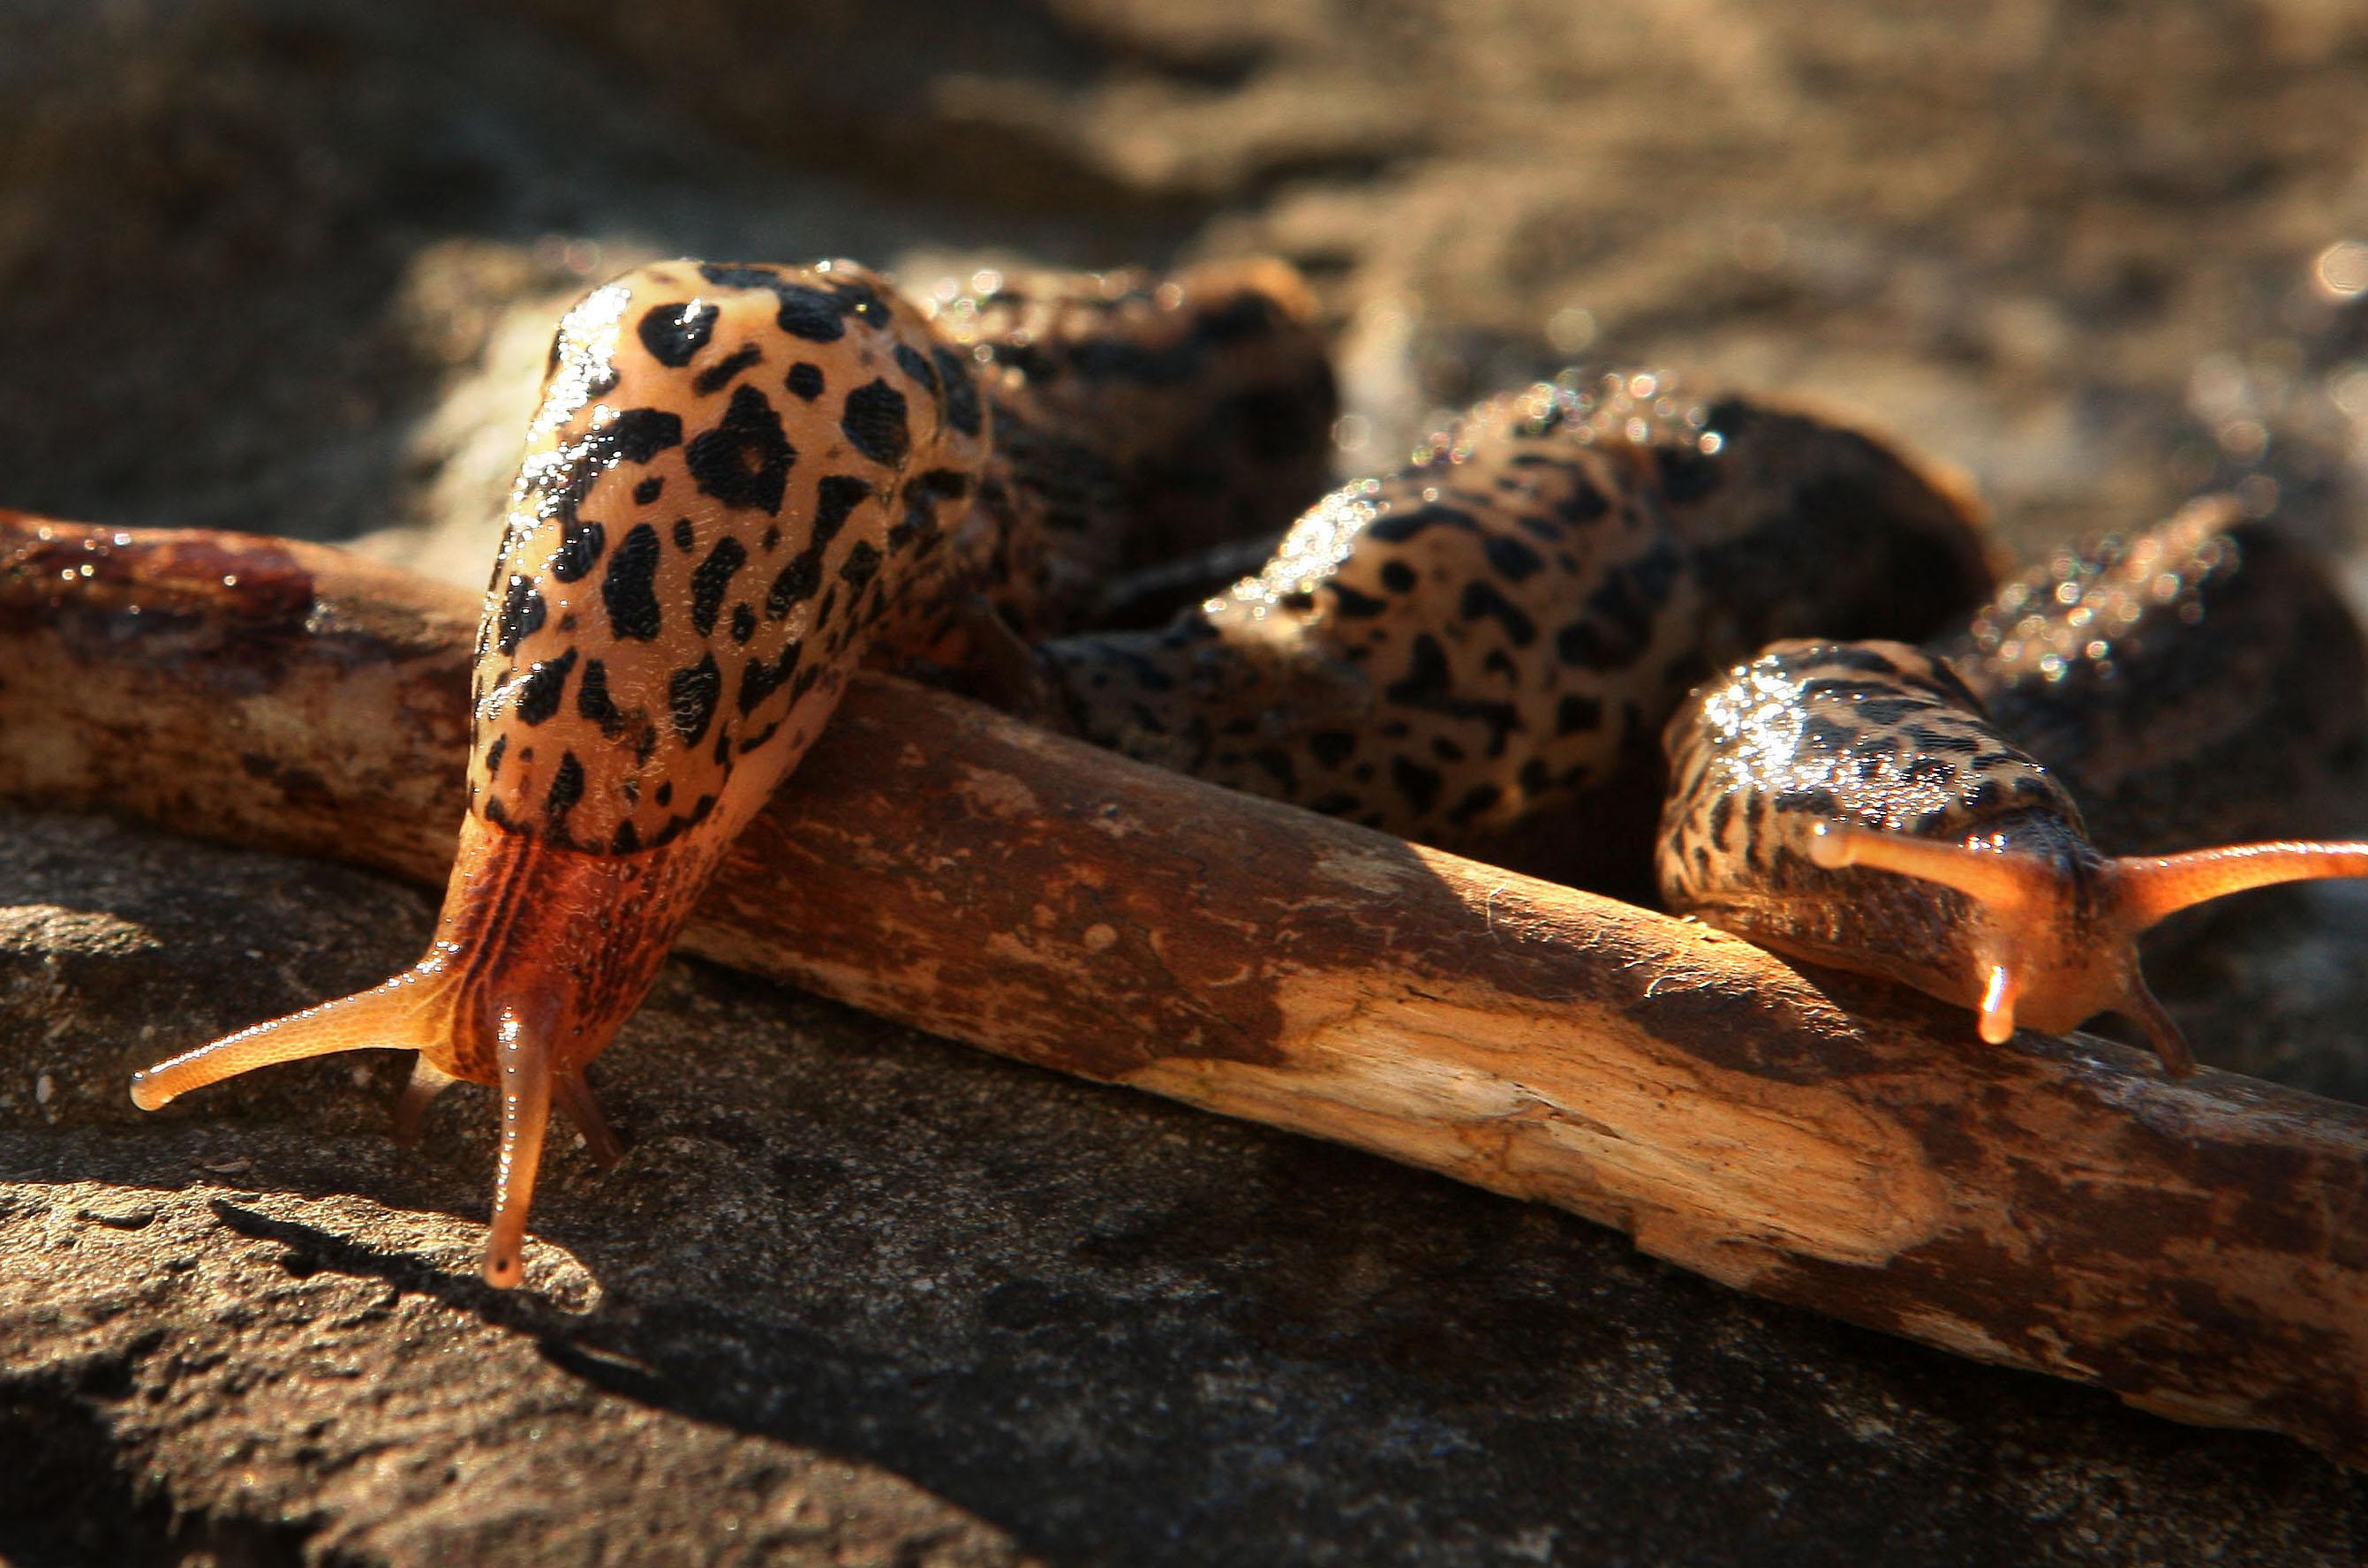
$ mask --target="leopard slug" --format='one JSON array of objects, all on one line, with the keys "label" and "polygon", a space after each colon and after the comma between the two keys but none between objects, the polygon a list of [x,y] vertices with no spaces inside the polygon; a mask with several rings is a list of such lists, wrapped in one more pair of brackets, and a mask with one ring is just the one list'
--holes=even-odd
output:
[{"label": "leopard slug", "polygon": [[264,1064],[374,1045],[419,1051],[399,1124],[456,1079],[499,1087],[501,1129],[495,1210],[483,1271],[498,1287],[518,1283],[525,1224],[548,1117],[554,1101],[602,1157],[615,1152],[582,1074],[638,1004],[727,844],[808,748],[855,665],[873,645],[925,645],[939,630],[948,588],[983,543],[964,517],[987,446],[987,418],[968,364],[874,274],[845,263],[799,268],[673,262],[642,268],[587,294],[562,320],[511,504],[477,640],[468,809],[435,938],[416,966],[374,989],[237,1032],[139,1074],[132,1096],[145,1109]]},{"label": "leopard slug", "polygon": [[[1929,652],[1889,642],[1781,642],[1698,690],[1671,722],[1666,738],[1674,784],[1663,817],[1656,868],[1666,904],[1794,958],[1896,981],[1977,1012],[1982,1039],[2003,1043],[2020,1024],[2054,1033],[2112,1011],[2140,1025],[2168,1072],[2192,1074],[2194,1060],[2178,1028],[2145,984],[2135,938],[2168,915],[2237,891],[2297,880],[2368,875],[2368,843],[2267,842],[2111,858],[2096,846],[2068,783],[2086,787],[2116,848],[2157,849],[2211,830],[2289,821],[2305,791],[2295,757],[2357,753],[2368,728],[2360,634],[2332,591],[2283,540],[2207,502],[2135,539],[2105,535],[2009,582],[1965,632]],[[2312,699],[2289,709],[2289,689]]]},{"label": "leopard slug", "polygon": [[[554,1104],[604,1161],[617,1153],[582,1073],[638,1005],[727,846],[807,750],[860,662],[957,658],[980,628],[969,601],[988,586],[1008,618],[1042,629],[1077,614],[1099,551],[1124,548],[1135,517],[1172,510],[1185,457],[1202,449],[1225,472],[1191,491],[1236,528],[1267,527],[1317,487],[1328,441],[1330,379],[1304,286],[1280,263],[1203,268],[1174,279],[1053,277],[932,294],[925,310],[850,262],[800,267],[676,261],[643,267],[586,295],[559,325],[483,614],[476,649],[468,809],[435,938],[416,966],[376,988],[237,1032],[139,1074],[132,1096],[144,1108],[265,1064],[370,1046],[419,1052],[396,1122],[407,1133],[435,1094],[460,1079],[499,1088],[502,1114],[496,1195],[483,1273],[495,1286],[516,1285],[540,1150]],[[1313,414],[1288,428],[1255,427],[1247,416],[1280,398]],[[998,452],[990,430],[1007,412],[1018,439]]]},{"label": "leopard slug", "polygon": [[1662,794],[1657,733],[1694,682],[1772,637],[1845,629],[1852,636],[1926,636],[1973,607],[1993,582],[1974,506],[1958,485],[1842,424],[1751,399],[1679,400],[1665,377],[1635,372],[1565,378],[1483,403],[1427,442],[1405,469],[1338,488],[1298,519],[1264,568],[1176,617],[1165,629],[1057,638],[1040,648],[1053,723],[1133,757],[1553,879],[1641,896],[1649,883],[1649,845]]}]

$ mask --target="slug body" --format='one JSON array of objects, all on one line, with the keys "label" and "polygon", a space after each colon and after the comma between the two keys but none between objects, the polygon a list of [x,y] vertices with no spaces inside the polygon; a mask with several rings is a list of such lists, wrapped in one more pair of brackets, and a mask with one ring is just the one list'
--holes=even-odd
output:
[{"label": "slug body", "polygon": [[2009,579],[1962,631],[1934,643],[2003,733],[2042,762],[2080,803],[2093,840],[2112,854],[2156,853],[2203,842],[2356,826],[2357,810],[2336,786],[2368,746],[2368,650],[2327,565],[2269,522],[2246,519],[2226,497],[2207,497],[2149,530],[2101,533],[2053,551]]},{"label": "slug body", "polygon": [[144,1108],[265,1063],[370,1045],[420,1051],[404,1119],[455,1078],[500,1087],[504,1110],[498,1193],[484,1267],[489,1281],[514,1285],[544,1122],[554,1098],[602,1153],[611,1149],[581,1074],[638,1004],[726,846],[809,746],[867,650],[925,646],[944,637],[950,595],[991,544],[965,519],[987,444],[987,416],[965,360],[874,275],[843,262],[808,269],[675,262],[650,267],[591,292],[562,322],[479,631],[468,810],[436,937],[418,965],[373,990],[240,1032],[141,1074],[133,1096]]},{"label": "slug body", "polygon": [[939,330],[978,362],[981,386],[995,413],[995,441],[978,505],[994,521],[999,553],[983,577],[982,595],[1030,642],[1095,623],[1113,574],[1280,529],[1326,486],[1338,397],[1312,295],[1293,269],[1269,257],[1204,265],[1166,279],[1144,273],[983,275],[934,308]]},{"label": "slug body", "polygon": [[[2191,844],[2201,826],[2260,821],[2293,799],[2263,804],[2243,778],[2211,777],[2259,751],[2295,756],[2294,740],[2357,742],[2367,718],[2358,633],[2323,583],[2297,568],[2289,547],[2251,535],[2262,564],[2246,574],[2245,547],[2225,509],[2207,503],[2135,540],[2100,539],[2013,580],[1948,648],[1954,659],[1890,642],[1782,642],[1694,693],[1666,734],[1674,784],[1663,817],[1656,871],[1666,904],[1798,959],[1896,980],[1979,1013],[1983,1038],[2003,1042],[2019,1024],[2058,1032],[2108,1010],[2139,1022],[2169,1071],[2192,1072],[2192,1052],[2143,981],[2135,938],[2169,914],[2238,890],[2288,881],[2368,874],[2368,845],[2279,842],[2113,859],[2096,847],[2064,777],[2089,780],[2125,846],[2150,847],[2166,834]],[[2283,716],[2270,689],[2315,682],[2320,697],[2303,737],[2265,733]],[[2231,694],[2196,715],[2163,699],[2185,672],[2211,669]],[[2305,649],[2289,635],[2295,622],[2322,628],[2326,642]],[[1977,689],[2020,730],[1994,722]]]},{"label": "slug body", "polygon": [[1923,636],[1977,601],[1992,580],[1968,503],[1866,436],[1830,422],[1737,398],[1688,404],[1651,375],[1614,375],[1577,387],[1543,386],[1479,404],[1397,472],[1341,487],[1300,517],[1266,566],[1157,631],[1059,638],[1040,650],[1057,719],[1080,736],[1150,762],[1527,870],[1615,890],[1639,887],[1661,795],[1659,727],[1691,686],[1720,664],[1789,631]]}]

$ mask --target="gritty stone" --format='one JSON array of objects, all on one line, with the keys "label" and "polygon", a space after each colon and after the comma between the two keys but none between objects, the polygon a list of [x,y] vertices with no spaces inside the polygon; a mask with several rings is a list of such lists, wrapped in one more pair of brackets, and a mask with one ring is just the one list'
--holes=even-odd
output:
[{"label": "gritty stone", "polygon": [[495,1293],[475,1278],[493,1158],[490,1096],[464,1088],[439,1099],[415,1150],[385,1134],[397,1062],[332,1059],[252,1074],[146,1117],[123,1096],[131,1069],[217,1031],[378,979],[427,938],[428,899],[359,870],[201,846],[93,819],[0,812],[0,1033],[15,1073],[56,1080],[54,1105],[0,1104],[0,1551],[10,1562],[1514,1562],[1545,1561],[2096,1562],[2340,1563],[2366,1546],[2362,1483],[2279,1438],[2173,1426],[2089,1392],[1978,1366],[1748,1299],[1640,1257],[1619,1234],[1359,1154],[1000,1061],[712,967],[677,960],[593,1076],[631,1151],[605,1176],[567,1139],[547,1161],[525,1291]]}]

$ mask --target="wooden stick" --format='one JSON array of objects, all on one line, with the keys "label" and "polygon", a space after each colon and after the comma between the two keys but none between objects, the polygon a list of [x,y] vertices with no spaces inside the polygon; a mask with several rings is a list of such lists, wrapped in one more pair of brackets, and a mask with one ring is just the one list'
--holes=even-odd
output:
[{"label": "wooden stick", "polygon": [[[860,679],[820,746],[737,848],[685,944],[690,950],[1022,1060],[1353,1145],[1625,1228],[1646,1251],[1740,1288],[1988,1360],[2102,1384],[2135,1404],[2188,1421],[2282,1430],[2351,1464],[2368,1461],[2368,1112],[2224,1073],[2170,1082],[2136,1051],[2083,1039],[1980,1046],[1969,1017],[1871,984],[1796,971],[1734,937],[1132,764],[899,679]],[[338,857],[440,882],[460,807],[473,604],[467,597],[330,550],[232,535],[113,532],[0,514],[0,794],[126,811],[193,834]]]}]

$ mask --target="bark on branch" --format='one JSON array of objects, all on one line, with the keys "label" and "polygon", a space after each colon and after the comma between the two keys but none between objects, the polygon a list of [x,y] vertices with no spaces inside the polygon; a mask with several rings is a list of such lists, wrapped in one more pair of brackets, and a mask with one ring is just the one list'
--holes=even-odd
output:
[{"label": "bark on branch", "polygon": [[[1731,937],[1135,765],[892,677],[859,680],[819,747],[735,850],[685,947],[1015,1058],[1349,1144],[1625,1228],[1646,1251],[1737,1287],[1985,1359],[2105,1385],[2134,1404],[2188,1421],[2283,1430],[2349,1463],[2368,1462],[2368,1112],[2224,1073],[2168,1081],[2139,1052],[2082,1038],[1979,1046],[1966,1018],[1871,984],[1796,971]],[[116,532],[0,513],[0,795],[134,813],[190,834],[344,858],[440,883],[461,802],[473,599],[334,551],[234,535]]]}]

